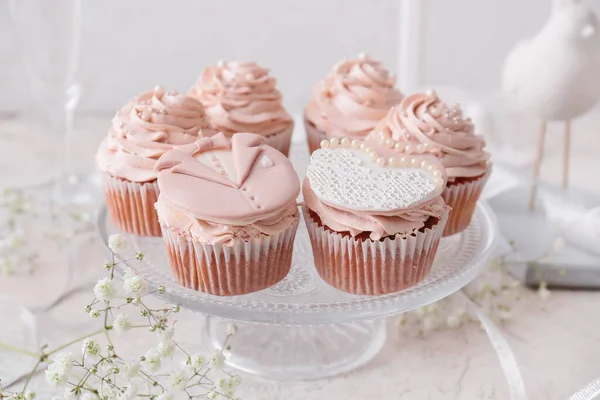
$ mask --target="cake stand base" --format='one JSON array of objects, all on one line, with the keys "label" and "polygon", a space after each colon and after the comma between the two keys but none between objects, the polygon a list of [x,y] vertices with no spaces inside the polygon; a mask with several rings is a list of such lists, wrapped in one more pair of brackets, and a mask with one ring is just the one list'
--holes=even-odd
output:
[{"label": "cake stand base", "polygon": [[[239,370],[271,379],[284,380],[313,380],[338,375],[355,369],[365,364],[378,354],[386,340],[386,327],[385,320],[369,320],[360,322],[331,325],[288,326],[282,325],[243,324],[237,323],[239,330],[230,340],[231,350],[225,352],[228,365]],[[216,347],[220,347],[230,321],[207,317],[206,332],[211,344]]]}]

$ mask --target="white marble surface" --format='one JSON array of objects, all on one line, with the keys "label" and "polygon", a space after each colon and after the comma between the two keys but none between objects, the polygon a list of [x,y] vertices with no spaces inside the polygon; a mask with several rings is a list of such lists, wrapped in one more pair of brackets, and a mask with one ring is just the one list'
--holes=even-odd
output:
[{"label": "white marble surface", "polygon": [[[455,329],[427,333],[424,337],[417,337],[412,330],[399,327],[395,318],[388,322],[388,338],[383,350],[374,360],[358,370],[335,378],[312,382],[276,382],[245,376],[241,396],[247,400],[393,399],[508,399],[508,390],[498,360],[485,334],[475,323]],[[600,303],[600,292],[553,291],[549,300],[541,300],[533,290],[521,289],[519,301],[514,305],[513,318],[503,325],[502,330],[516,354],[530,399],[562,400],[600,374],[600,315],[597,311]],[[42,254],[37,271],[31,276],[0,277],[0,292],[4,301],[0,301],[1,331],[4,340],[32,345],[31,340],[21,338],[21,330],[16,311],[20,306],[42,304],[63,286],[65,278],[63,248],[44,234],[33,244]],[[42,173],[42,167],[24,161],[27,155],[10,146],[16,136],[29,135],[36,137],[37,159],[46,157],[49,163],[53,160],[52,145],[58,143],[56,139],[42,136],[31,120],[0,121],[0,140],[2,151],[2,185],[24,179],[34,179]],[[51,344],[86,331],[92,322],[83,311],[84,302],[89,301],[90,295],[83,293],[70,299],[41,320],[42,337]],[[81,118],[78,122],[77,146],[79,162],[82,168],[91,168],[95,145],[105,133],[108,122],[105,118]],[[84,244],[76,255],[79,278],[102,274],[103,252],[91,233],[75,237]],[[179,331],[182,340],[197,343],[204,319],[199,315],[181,314]],[[9,380],[20,372],[25,361],[0,350],[0,377]],[[155,339],[152,335],[126,336],[121,339],[132,351],[136,348],[143,350],[153,345]],[[33,227],[30,235],[51,230],[53,222],[46,220]],[[572,170],[578,181],[590,167],[576,164]],[[36,387],[44,387],[41,376],[34,381]],[[7,175],[5,166],[16,167]]]}]

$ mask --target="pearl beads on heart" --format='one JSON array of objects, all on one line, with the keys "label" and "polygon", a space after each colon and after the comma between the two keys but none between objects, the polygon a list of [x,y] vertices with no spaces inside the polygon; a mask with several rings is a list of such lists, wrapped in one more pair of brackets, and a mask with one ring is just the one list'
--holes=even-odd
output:
[{"label": "pearl beads on heart", "polygon": [[[320,148],[350,148],[360,150],[377,165],[381,167],[387,166],[392,167],[410,167],[420,169],[425,171],[434,177],[436,186],[441,187],[445,184],[442,172],[437,166],[430,164],[427,160],[423,160],[417,157],[412,157],[408,154],[397,157],[391,157],[387,159],[380,157],[376,150],[371,147],[367,144],[359,140],[355,139],[351,140],[346,137],[341,138],[332,138],[328,140],[322,140],[320,144]],[[419,150],[424,150],[424,148],[419,148]]]}]

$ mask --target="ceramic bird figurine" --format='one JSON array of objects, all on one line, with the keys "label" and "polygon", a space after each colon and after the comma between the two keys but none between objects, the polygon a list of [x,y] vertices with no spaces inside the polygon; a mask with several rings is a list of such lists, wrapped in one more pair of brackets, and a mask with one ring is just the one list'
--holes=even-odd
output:
[{"label": "ceramic bird figurine", "polygon": [[512,105],[541,119],[541,124],[534,170],[534,176],[529,205],[530,209],[535,208],[535,198],[542,160],[547,121],[565,121],[563,153],[563,168],[562,185],[566,188],[568,184],[571,120],[591,109],[600,97],[600,35],[597,18],[594,12],[580,0],[555,0],[550,18],[535,37],[523,41],[515,46],[506,58],[503,76],[503,91]]}]

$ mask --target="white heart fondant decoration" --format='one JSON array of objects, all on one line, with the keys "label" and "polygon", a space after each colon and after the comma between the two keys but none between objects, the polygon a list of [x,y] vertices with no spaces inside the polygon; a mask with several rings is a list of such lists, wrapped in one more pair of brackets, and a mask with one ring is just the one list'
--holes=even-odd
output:
[{"label": "white heart fondant decoration", "polygon": [[320,148],[312,154],[307,173],[311,188],[319,199],[332,205],[359,211],[389,211],[408,208],[428,198],[436,189],[436,178],[422,169],[409,167],[399,167],[379,166],[375,164],[360,150],[344,148]]}]

